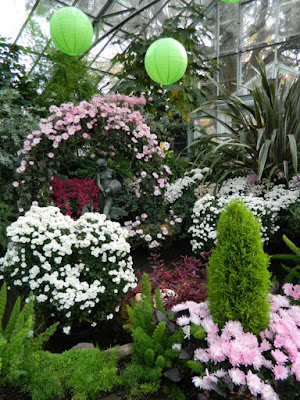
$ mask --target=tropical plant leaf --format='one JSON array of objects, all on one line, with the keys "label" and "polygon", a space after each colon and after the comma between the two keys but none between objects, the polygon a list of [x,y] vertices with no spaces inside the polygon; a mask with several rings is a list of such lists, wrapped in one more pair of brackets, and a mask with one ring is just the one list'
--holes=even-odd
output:
[{"label": "tropical plant leaf", "polygon": [[300,255],[300,249],[289,239],[288,239],[286,235],[283,235],[283,239],[284,241],[287,245],[296,255]]},{"label": "tropical plant leaf", "polygon": [[258,179],[260,180],[264,170],[265,165],[267,160],[269,149],[271,142],[270,140],[267,140],[262,146],[259,153],[258,166]]},{"label": "tropical plant leaf", "polygon": [[294,135],[292,134],[288,134],[289,143],[290,145],[290,149],[292,160],[294,171],[295,174],[297,174],[298,168],[298,162],[297,145],[296,140]]}]

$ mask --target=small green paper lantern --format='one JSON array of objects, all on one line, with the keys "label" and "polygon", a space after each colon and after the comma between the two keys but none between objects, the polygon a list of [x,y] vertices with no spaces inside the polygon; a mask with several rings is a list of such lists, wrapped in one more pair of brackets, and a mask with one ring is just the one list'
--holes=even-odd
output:
[{"label": "small green paper lantern", "polygon": [[65,7],[56,11],[53,15],[50,21],[50,32],[52,40],[58,49],[64,53],[74,56],[79,55],[88,50],[92,42],[93,36],[93,28],[91,23],[87,16],[80,10],[74,7]]},{"label": "small green paper lantern", "polygon": [[242,0],[221,0],[222,2],[229,3],[235,3],[240,1]]},{"label": "small green paper lantern", "polygon": [[146,53],[144,62],[147,73],[153,81],[165,85],[169,85],[178,81],[184,75],[188,62],[186,50],[181,43],[172,38],[163,38],[157,40],[151,44]]}]

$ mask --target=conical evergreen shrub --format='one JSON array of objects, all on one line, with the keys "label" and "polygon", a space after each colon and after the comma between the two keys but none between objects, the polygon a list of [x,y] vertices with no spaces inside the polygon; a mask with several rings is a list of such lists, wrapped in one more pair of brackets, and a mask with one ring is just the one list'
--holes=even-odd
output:
[{"label": "conical evergreen shrub", "polygon": [[207,270],[208,290],[208,296],[211,313],[215,323],[218,323],[219,328],[223,328],[228,320],[240,321],[245,331],[257,334],[268,326],[270,309],[268,299],[268,294],[271,284],[268,268],[269,262],[269,256],[264,253],[260,229],[260,223],[242,201],[236,200],[228,205],[225,211],[221,213],[217,229],[217,244],[212,253]]}]

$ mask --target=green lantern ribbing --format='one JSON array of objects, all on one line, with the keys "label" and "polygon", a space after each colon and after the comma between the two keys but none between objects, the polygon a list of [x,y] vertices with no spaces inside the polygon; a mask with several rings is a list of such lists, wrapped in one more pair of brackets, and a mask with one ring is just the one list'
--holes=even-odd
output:
[{"label": "green lantern ribbing", "polygon": [[184,74],[187,67],[188,60],[186,51],[181,43],[172,38],[163,38],[155,41],[148,49],[146,53],[144,62],[147,73],[153,81],[165,85],[169,85],[178,81]]},{"label": "green lantern ribbing", "polygon": [[59,50],[66,54],[74,56],[79,55],[88,50],[92,42],[93,36],[93,28],[91,23],[87,16],[80,10],[74,7],[64,7],[55,12],[50,21],[50,31],[51,37],[54,43]]}]

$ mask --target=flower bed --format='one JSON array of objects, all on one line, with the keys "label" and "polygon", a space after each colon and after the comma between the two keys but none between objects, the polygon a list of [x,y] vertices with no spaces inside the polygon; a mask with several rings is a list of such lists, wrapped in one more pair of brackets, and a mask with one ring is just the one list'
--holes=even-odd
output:
[{"label": "flower bed", "polygon": [[261,229],[263,241],[267,243],[275,232],[279,229],[278,220],[279,222],[279,212],[287,208],[300,199],[300,187],[292,182],[289,190],[283,185],[275,185],[268,191],[265,185],[262,184],[253,186],[248,183],[247,178],[240,177],[225,181],[216,196],[208,193],[201,197],[195,202],[192,215],[193,224],[189,230],[192,236],[191,244],[194,252],[199,253],[204,250],[210,249],[215,245],[217,236],[216,228],[219,215],[232,200],[239,198],[243,199],[247,206],[262,223]]},{"label": "flower bed", "polygon": [[[196,387],[203,390],[214,391],[227,398],[233,394],[246,395],[250,392],[254,396],[260,396],[265,400],[273,400],[289,398],[296,398],[297,384],[300,380],[300,309],[299,305],[300,291],[300,285],[285,285],[283,288],[286,296],[278,295],[270,295],[270,301],[271,311],[269,327],[260,333],[258,338],[250,332],[244,332],[242,325],[239,321],[228,321],[222,330],[214,323],[207,303],[188,302],[173,306],[172,310],[177,313],[185,311],[184,316],[177,318],[176,323],[182,327],[186,340],[182,346],[188,346],[188,341],[192,339],[191,326],[201,326],[205,332],[205,338],[200,343],[194,344],[194,360],[205,365],[205,373],[201,376],[193,376],[193,382]],[[279,397],[282,390],[284,397]],[[284,381],[285,385],[281,385]]]}]

